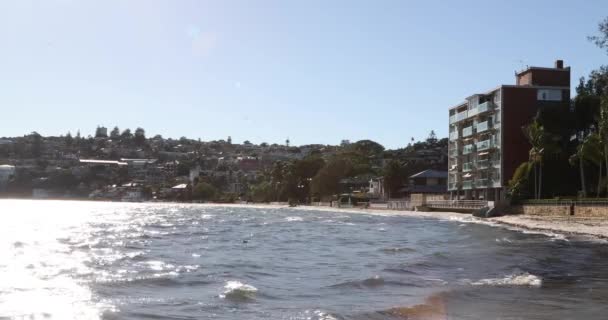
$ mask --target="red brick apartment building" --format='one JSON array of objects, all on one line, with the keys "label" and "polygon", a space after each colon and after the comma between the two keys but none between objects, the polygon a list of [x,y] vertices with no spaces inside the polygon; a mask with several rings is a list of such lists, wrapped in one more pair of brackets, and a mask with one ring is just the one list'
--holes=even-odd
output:
[{"label": "red brick apartment building", "polygon": [[448,191],[453,199],[482,199],[497,201],[505,198],[507,184],[517,167],[523,162],[528,160],[530,146],[523,132],[522,127],[532,122],[539,108],[570,104],[570,67],[564,68],[562,60],[557,60],[553,68],[541,67],[530,67],[516,74],[516,85],[503,85],[484,93],[471,95],[462,103],[449,109],[449,132]]}]

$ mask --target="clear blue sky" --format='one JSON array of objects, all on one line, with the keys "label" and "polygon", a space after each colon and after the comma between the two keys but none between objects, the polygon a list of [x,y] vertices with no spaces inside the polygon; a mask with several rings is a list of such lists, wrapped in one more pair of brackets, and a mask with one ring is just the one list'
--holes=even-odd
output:
[{"label": "clear blue sky", "polygon": [[35,130],[45,135],[57,135],[80,129],[84,135],[93,133],[96,126],[144,127],[148,135],[161,134],[167,138],[184,136],[206,140],[232,138],[236,141],[282,143],[288,136],[294,144],[321,143],[337,144],[342,139],[355,140],[369,138],[391,148],[406,146],[411,136],[422,140],[432,128],[441,136],[447,135],[447,109],[471,94],[514,82],[514,71],[527,65],[550,66],[559,57],[572,67],[574,85],[578,78],[608,61],[608,56],[585,39],[596,32],[598,23],[608,12],[608,1],[383,1],[324,0],[308,1],[181,1],[177,0],[157,1],[6,0],[0,2],[0,136],[22,135]]}]

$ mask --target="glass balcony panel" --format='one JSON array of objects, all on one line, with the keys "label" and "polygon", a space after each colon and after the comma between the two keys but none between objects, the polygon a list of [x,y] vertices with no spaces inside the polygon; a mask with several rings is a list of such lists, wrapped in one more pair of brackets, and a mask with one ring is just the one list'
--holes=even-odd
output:
[{"label": "glass balcony panel", "polygon": [[479,151],[481,151],[489,149],[492,145],[491,140],[483,140],[485,141],[481,141],[476,144],[478,152]]},{"label": "glass balcony panel", "polygon": [[456,122],[459,121],[466,119],[468,116],[468,112],[466,111],[458,113],[456,115]]},{"label": "glass balcony panel", "polygon": [[487,169],[489,167],[490,163],[488,160],[481,160],[477,162],[477,168],[480,169]]},{"label": "glass balcony panel", "polygon": [[465,189],[472,189],[473,185],[473,182],[471,181],[463,181],[462,184],[462,188]]},{"label": "glass balcony panel", "polygon": [[492,103],[491,101],[487,101],[483,103],[478,105],[477,110],[477,114],[478,114],[489,111],[492,109]]},{"label": "glass balcony panel", "polygon": [[473,169],[473,163],[469,162],[468,163],[464,163],[463,166],[463,172],[465,172],[472,171]]},{"label": "glass balcony panel", "polygon": [[484,122],[479,123],[476,125],[476,129],[478,133],[486,131],[489,129],[489,123],[488,121],[484,121]]},{"label": "glass balcony panel", "polygon": [[475,149],[474,145],[472,144],[468,145],[465,145],[463,149],[463,155],[469,154],[473,152]]},{"label": "glass balcony panel", "polygon": [[469,127],[467,127],[462,130],[462,136],[465,137],[471,136],[473,133],[473,127],[471,126]]}]

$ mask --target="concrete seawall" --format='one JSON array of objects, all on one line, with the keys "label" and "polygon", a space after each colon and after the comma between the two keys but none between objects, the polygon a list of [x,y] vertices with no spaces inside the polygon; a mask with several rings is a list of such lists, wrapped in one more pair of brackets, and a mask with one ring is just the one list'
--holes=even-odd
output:
[{"label": "concrete seawall", "polygon": [[589,217],[604,217],[608,218],[608,206],[583,204],[576,204],[572,207],[569,205],[563,204],[555,205],[551,204],[543,205],[536,205],[521,205],[513,206],[507,209],[509,214],[520,214],[540,216],[560,216],[564,217],[566,216]]}]

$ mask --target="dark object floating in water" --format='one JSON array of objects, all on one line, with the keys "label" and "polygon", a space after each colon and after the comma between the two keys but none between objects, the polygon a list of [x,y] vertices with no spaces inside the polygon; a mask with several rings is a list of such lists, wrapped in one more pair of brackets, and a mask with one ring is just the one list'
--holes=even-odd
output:
[{"label": "dark object floating in water", "polygon": [[244,243],[248,243],[250,241],[246,240],[241,241]]}]

